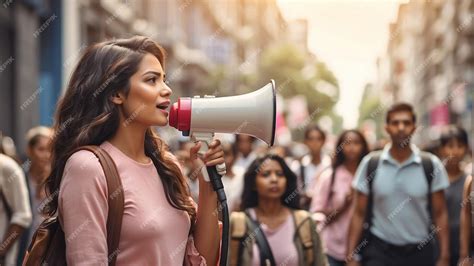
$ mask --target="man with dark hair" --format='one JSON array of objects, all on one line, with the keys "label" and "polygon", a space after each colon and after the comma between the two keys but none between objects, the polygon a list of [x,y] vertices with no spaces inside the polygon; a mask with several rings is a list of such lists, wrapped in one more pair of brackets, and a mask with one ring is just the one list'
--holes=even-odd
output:
[{"label": "man with dark hair", "polygon": [[385,128],[391,139],[391,143],[387,144],[381,152],[373,152],[365,157],[357,170],[353,185],[355,192],[355,211],[350,225],[348,253],[347,259],[350,265],[401,265],[406,266],[435,265],[435,250],[433,240],[437,234],[440,251],[436,265],[450,265],[448,214],[446,207],[444,190],[449,186],[448,178],[444,166],[437,157],[429,153],[422,152],[414,145],[409,142],[416,129],[416,116],[411,105],[404,103],[399,103],[394,105],[388,110]]}]

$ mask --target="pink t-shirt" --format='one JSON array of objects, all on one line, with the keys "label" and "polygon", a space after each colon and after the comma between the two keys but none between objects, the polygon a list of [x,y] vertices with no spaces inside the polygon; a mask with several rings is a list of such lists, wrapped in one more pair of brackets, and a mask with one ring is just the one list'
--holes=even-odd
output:
[{"label": "pink t-shirt", "polygon": [[[297,250],[294,244],[295,226],[293,216],[290,214],[284,223],[278,227],[274,229],[269,228],[269,227],[262,223],[260,226],[269,244],[276,263],[276,265],[298,265],[298,259],[299,261]],[[252,265],[256,266],[260,266],[260,256],[259,249],[256,243],[253,246],[253,252]],[[254,209],[249,209],[249,213],[252,218],[256,220],[256,214]]]},{"label": "pink t-shirt", "polygon": [[[312,212],[325,212],[341,208],[344,204],[346,196],[351,191],[351,183],[354,176],[343,166],[341,166],[336,169],[335,180],[332,187],[333,193],[331,200],[328,204],[327,200],[330,188],[332,169],[328,169],[321,173],[320,179],[314,188],[316,192],[311,203],[310,210]],[[348,233],[351,217],[354,209],[349,205],[334,222],[327,224],[323,221],[318,224],[318,229],[322,230],[320,234],[326,253],[335,258],[340,260],[344,260],[346,256],[348,237]],[[329,214],[329,216],[333,215],[335,214]]]},{"label": "pink t-shirt", "polygon": [[[124,209],[119,249],[116,253],[117,257],[116,265],[184,265],[205,265],[205,260],[196,250],[192,237],[188,237],[190,226],[190,220],[187,213],[173,208],[166,199],[163,185],[155,167],[151,161],[145,164],[139,163],[128,157],[108,142],[104,142],[101,147],[108,152],[115,162],[121,179],[124,192]],[[108,265],[108,256],[106,234],[106,225],[108,209],[107,197],[108,193],[105,176],[97,157],[89,151],[78,151],[69,158],[66,164],[59,192],[59,205],[66,242],[66,254],[68,265]]]}]

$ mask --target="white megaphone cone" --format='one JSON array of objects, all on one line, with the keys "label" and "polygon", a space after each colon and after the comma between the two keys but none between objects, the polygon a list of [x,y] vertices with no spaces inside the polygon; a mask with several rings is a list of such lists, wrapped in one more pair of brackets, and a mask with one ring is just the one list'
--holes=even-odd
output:
[{"label": "white megaphone cone", "polygon": [[259,90],[250,93],[236,96],[222,97],[209,96],[189,98],[180,98],[177,103],[173,104],[170,113],[169,124],[181,131],[187,136],[199,133],[221,133],[244,134],[253,136],[265,142],[270,146],[274,144],[276,109],[276,105],[275,84],[273,80]]}]

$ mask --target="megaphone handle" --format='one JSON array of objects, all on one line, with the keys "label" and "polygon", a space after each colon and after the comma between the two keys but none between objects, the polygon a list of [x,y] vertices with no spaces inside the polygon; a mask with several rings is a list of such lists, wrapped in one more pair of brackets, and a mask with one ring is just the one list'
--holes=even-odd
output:
[{"label": "megaphone handle", "polygon": [[[199,155],[202,156],[208,151],[210,143],[212,142],[214,135],[214,133],[205,132],[205,133],[198,132],[194,132],[190,135],[194,141],[200,141],[203,143],[199,151]],[[220,176],[224,176],[226,173],[226,167],[225,163],[221,163],[215,167],[217,172]],[[209,182],[211,181],[208,172],[205,168],[202,168],[201,171],[205,181]]]}]

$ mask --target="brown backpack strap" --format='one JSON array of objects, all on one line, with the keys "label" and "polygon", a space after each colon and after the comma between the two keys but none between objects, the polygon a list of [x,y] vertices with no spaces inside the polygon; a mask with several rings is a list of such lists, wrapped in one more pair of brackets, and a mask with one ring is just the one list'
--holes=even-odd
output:
[{"label": "brown backpack strap", "polygon": [[231,252],[229,252],[230,256],[229,265],[232,266],[237,266],[242,264],[241,259],[243,246],[247,232],[246,220],[246,216],[244,212],[233,212],[230,217],[231,231],[231,239],[229,247]]},{"label": "brown backpack strap", "polygon": [[314,253],[315,247],[315,243],[313,243],[313,229],[315,233],[316,228],[312,226],[311,216],[309,212],[302,210],[293,210],[293,214],[296,226],[296,230],[301,241],[303,246],[303,250],[305,258],[306,265],[312,265],[314,261],[315,251]]},{"label": "brown backpack strap", "polygon": [[124,193],[120,177],[115,164],[113,160],[107,152],[99,147],[90,145],[91,146],[84,146],[77,148],[74,152],[81,150],[87,150],[95,154],[99,161],[104,171],[107,183],[108,193],[108,207],[107,226],[106,224],[107,232],[108,258],[109,265],[115,265],[117,256],[120,251],[118,248],[120,238],[124,205]]}]

